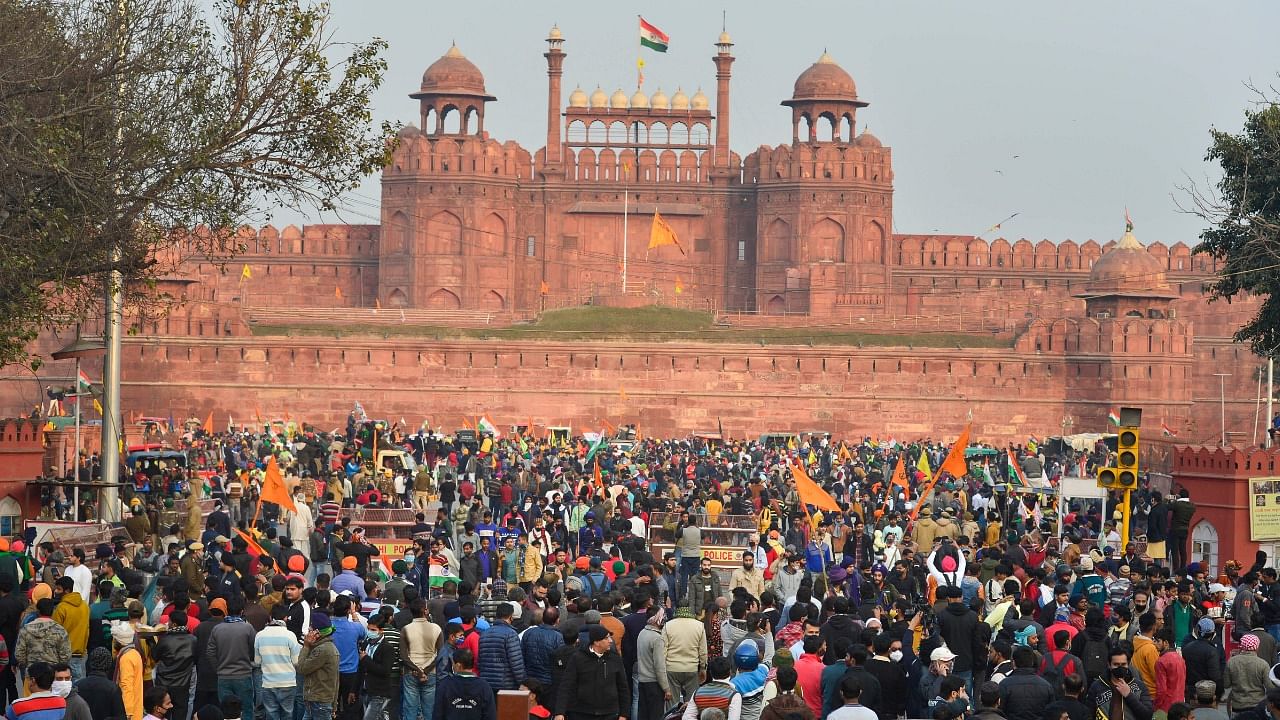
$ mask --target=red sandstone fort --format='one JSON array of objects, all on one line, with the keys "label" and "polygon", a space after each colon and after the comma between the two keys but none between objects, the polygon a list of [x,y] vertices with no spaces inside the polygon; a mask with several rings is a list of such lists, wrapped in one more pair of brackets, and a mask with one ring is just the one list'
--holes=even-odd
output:
[{"label": "red sandstone fort", "polygon": [[[866,106],[849,74],[826,53],[799,74],[779,116],[781,144],[740,155],[729,149],[733,44],[726,33],[714,44],[714,93],[570,91],[565,102],[566,40],[555,28],[547,39],[546,141],[535,151],[488,136],[485,113],[499,111],[479,69],[454,46],[427,68],[415,93],[419,124],[405,126],[383,176],[379,223],[242,230],[248,253],[223,266],[193,258],[160,285],[180,301],[163,321],[143,323],[125,342],[125,413],[226,419],[290,415],[338,427],[356,399],[376,415],[451,429],[481,413],[499,423],[599,427],[602,420],[636,422],[645,435],[723,429],[736,437],[774,430],[827,430],[840,434],[954,437],[971,411],[977,436],[994,441],[1105,429],[1108,408],[1139,405],[1153,439],[1163,421],[1184,441],[1217,443],[1224,420],[1231,440],[1248,442],[1256,428],[1259,359],[1230,338],[1256,306],[1252,301],[1208,304],[1204,291],[1216,265],[1181,242],[1141,244],[1131,234],[1101,243],[893,233],[892,150],[857,124]],[[709,310],[723,327],[815,326],[816,339],[799,345],[623,341],[445,340],[380,333],[386,324],[461,325],[524,323],[546,308],[591,304],[632,306],[655,303]],[[1005,347],[915,347],[905,344],[823,345],[820,334],[837,329],[889,334],[949,332],[1008,339]],[[682,245],[646,249],[655,210],[676,230]],[[258,330],[292,325],[333,325],[328,337]],[[32,390],[6,387],[0,409],[18,413]],[[67,363],[50,362],[40,372],[52,381],[73,375]],[[43,338],[34,349],[45,354],[67,340]]]}]

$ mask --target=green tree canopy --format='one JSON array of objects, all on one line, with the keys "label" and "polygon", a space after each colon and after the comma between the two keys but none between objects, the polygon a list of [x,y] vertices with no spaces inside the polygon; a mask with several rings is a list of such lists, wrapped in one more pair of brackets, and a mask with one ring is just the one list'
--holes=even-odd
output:
[{"label": "green tree canopy", "polygon": [[[101,305],[106,272],[121,270],[130,302],[145,303],[151,282],[184,259],[199,256],[226,262],[239,250],[234,232],[239,225],[264,221],[274,206],[332,208],[338,198],[387,162],[396,127],[373,124],[369,98],[384,77],[383,40],[341,45],[331,40],[328,5],[291,0],[215,0],[207,13],[194,0],[11,0],[0,3],[0,364],[33,360],[24,349],[41,329],[68,325]],[[184,232],[199,225],[212,230],[196,234]]]},{"label": "green tree canopy", "polygon": [[1213,224],[1202,233],[1196,252],[1204,252],[1221,261],[1219,276],[1212,286],[1212,296],[1230,301],[1244,292],[1262,299],[1262,305],[1256,316],[1235,334],[1236,340],[1249,343],[1255,353],[1265,357],[1275,357],[1280,346],[1280,235],[1280,104],[1265,101],[1247,111],[1243,130],[1238,134],[1211,130],[1212,142],[1205,159],[1219,163],[1223,172],[1214,197],[1195,193],[1196,213]]}]

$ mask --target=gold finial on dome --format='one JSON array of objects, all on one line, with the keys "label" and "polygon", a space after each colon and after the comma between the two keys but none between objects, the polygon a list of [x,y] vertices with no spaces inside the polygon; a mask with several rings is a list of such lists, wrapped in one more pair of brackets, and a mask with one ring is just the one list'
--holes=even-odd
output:
[{"label": "gold finial on dome", "polygon": [[1131,229],[1127,229],[1122,237],[1117,243],[1114,249],[1126,249],[1145,250],[1144,246],[1136,239]]},{"label": "gold finial on dome", "polygon": [[548,37],[549,40],[559,40],[563,39],[562,31],[559,29],[558,24],[553,26],[549,32]]},{"label": "gold finial on dome", "polygon": [[824,48],[823,52],[817,61],[817,63],[824,64],[835,64],[834,58],[829,54],[825,48]]},{"label": "gold finial on dome", "polygon": [[446,53],[445,57],[456,58],[465,58],[454,42]]}]

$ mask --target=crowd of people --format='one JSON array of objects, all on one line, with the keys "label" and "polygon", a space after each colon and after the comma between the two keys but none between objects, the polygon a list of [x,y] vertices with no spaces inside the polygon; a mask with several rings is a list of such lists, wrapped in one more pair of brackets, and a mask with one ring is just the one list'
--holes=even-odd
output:
[{"label": "crowd of people", "polygon": [[[1280,582],[1263,553],[1247,568],[1232,559],[1218,569],[1187,556],[1186,534],[1197,507],[1185,493],[1135,492],[1131,542],[1097,502],[1058,503],[1052,485],[1081,458],[1047,455],[1032,442],[998,454],[1043,471],[1048,488],[1015,488],[1018,470],[995,462],[957,477],[928,470],[941,466],[950,448],[942,443],[807,438],[781,443],[644,438],[616,446],[599,440],[554,442],[527,434],[468,442],[390,428],[378,441],[403,449],[416,462],[390,474],[361,461],[361,438],[340,444],[306,429],[293,437],[275,433],[189,434],[183,443],[216,458],[216,474],[189,487],[215,500],[209,516],[161,527],[159,517],[167,498],[155,493],[126,496],[129,519],[113,542],[70,551],[28,536],[0,544],[0,677],[11,719],[282,720],[495,719],[501,691],[522,689],[520,714],[557,720],[762,719],[1110,720],[1280,718],[1280,678],[1273,666],[1280,633]],[[413,509],[418,515],[405,552],[387,558],[342,509],[357,505]],[[269,461],[286,473],[294,507],[256,506]],[[798,477],[811,478],[837,509],[824,509]],[[1093,448],[1084,465],[1107,462],[1106,448]]]}]

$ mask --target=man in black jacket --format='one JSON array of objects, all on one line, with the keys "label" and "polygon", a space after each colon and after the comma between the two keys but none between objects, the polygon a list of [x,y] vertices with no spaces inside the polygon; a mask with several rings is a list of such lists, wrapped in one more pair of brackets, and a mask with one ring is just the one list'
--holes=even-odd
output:
[{"label": "man in black jacket", "polygon": [[475,675],[475,659],[471,649],[463,648],[455,651],[453,658],[453,673],[440,679],[437,686],[432,717],[450,720],[496,720],[496,705],[494,692],[487,682]]},{"label": "man in black jacket", "polygon": [[1185,643],[1182,649],[1182,654],[1186,667],[1186,687],[1188,695],[1194,697],[1196,684],[1201,681],[1209,680],[1215,684],[1216,692],[1215,697],[1220,697],[1223,690],[1223,670],[1225,663],[1223,652],[1215,636],[1215,624],[1211,618],[1205,617],[1200,619],[1192,633],[1193,639]]},{"label": "man in black jacket", "polygon": [[630,714],[630,697],[628,684],[621,657],[611,646],[611,635],[603,626],[595,625],[588,628],[589,644],[571,655],[560,682],[555,702],[555,720],[602,720],[622,717]]},{"label": "man in black jacket", "polygon": [[1041,720],[1043,710],[1056,699],[1052,686],[1043,678],[1036,674],[1036,659],[1034,651],[1024,646],[1019,646],[1013,652],[1014,671],[1000,682],[1001,709],[1009,720]]},{"label": "man in black jacket", "polygon": [[966,693],[972,697],[973,674],[978,660],[987,656],[986,644],[990,634],[990,627],[979,621],[977,614],[963,602],[963,592],[960,587],[952,586],[946,589],[948,596],[948,606],[938,614],[938,623],[942,637],[947,645],[956,656],[953,674],[966,680]]},{"label": "man in black jacket", "polygon": [[1147,535],[1148,543],[1147,554],[1151,556],[1154,564],[1159,565],[1165,565],[1167,561],[1168,550],[1167,545],[1169,529],[1169,507],[1164,501],[1160,492],[1153,492],[1151,509],[1148,514],[1147,527]]}]

